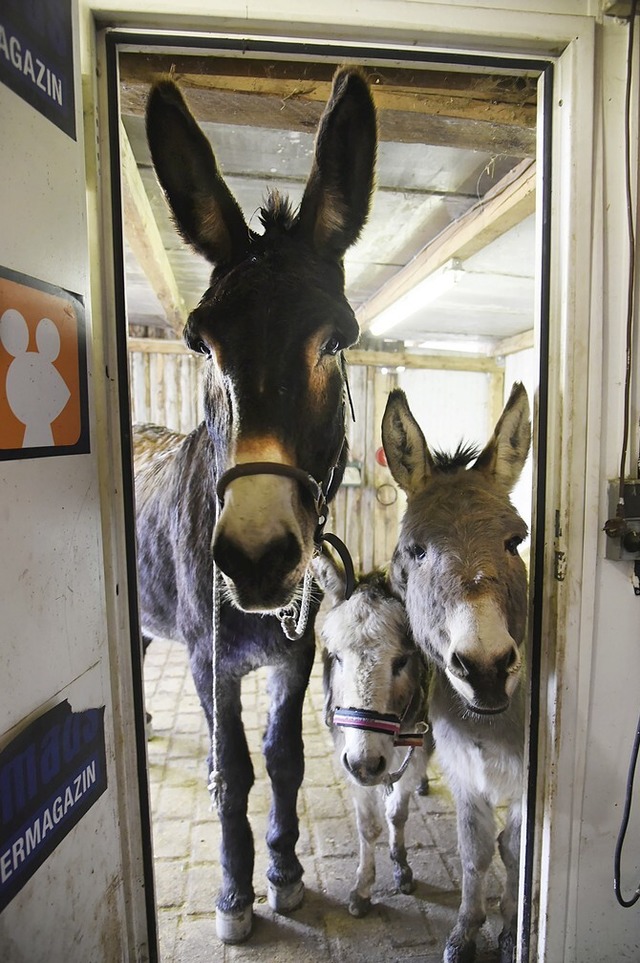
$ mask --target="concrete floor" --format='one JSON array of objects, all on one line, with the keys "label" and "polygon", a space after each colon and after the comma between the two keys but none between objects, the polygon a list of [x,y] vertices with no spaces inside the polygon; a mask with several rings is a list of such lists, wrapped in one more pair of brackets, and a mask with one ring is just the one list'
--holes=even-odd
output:
[{"label": "concrete floor", "polygon": [[[460,895],[454,807],[447,789],[435,766],[430,772],[431,794],[414,798],[407,828],[409,860],[418,884],[414,895],[396,893],[385,839],[378,844],[377,881],[370,915],[363,919],[351,918],[346,907],[357,864],[357,837],[349,792],[333,754],[331,737],[323,722],[321,660],[317,658],[305,704],[304,729],[306,772],[298,806],[302,831],[297,851],[305,869],[306,894],[303,906],[287,917],[272,913],[266,901],[266,846],[263,838],[271,794],[259,746],[267,707],[262,674],[249,675],[243,686],[243,715],[257,779],[250,798],[250,815],[256,842],[254,929],[249,941],[241,946],[223,946],[215,936],[215,898],[220,877],[218,864],[219,830],[216,815],[210,809],[205,774],[208,739],[205,720],[194,689],[183,647],[163,640],[153,640],[145,659],[145,693],[155,735],[148,744],[161,963],[400,963],[440,963],[446,937],[454,921]],[[499,929],[498,898],[503,877],[501,863],[496,856],[488,881],[489,917],[478,942],[477,963],[494,963]]]}]

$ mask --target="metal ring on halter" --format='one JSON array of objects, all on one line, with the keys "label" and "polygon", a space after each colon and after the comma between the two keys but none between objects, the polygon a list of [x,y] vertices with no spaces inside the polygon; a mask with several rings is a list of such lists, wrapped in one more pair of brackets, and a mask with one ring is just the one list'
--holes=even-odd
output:
[{"label": "metal ring on halter", "polygon": [[323,552],[322,543],[326,542],[334,548],[340,557],[343,565],[345,577],[345,600],[349,599],[353,593],[356,583],[354,568],[352,559],[349,551],[346,545],[338,536],[333,533],[325,533],[320,530],[317,540],[320,544]]}]

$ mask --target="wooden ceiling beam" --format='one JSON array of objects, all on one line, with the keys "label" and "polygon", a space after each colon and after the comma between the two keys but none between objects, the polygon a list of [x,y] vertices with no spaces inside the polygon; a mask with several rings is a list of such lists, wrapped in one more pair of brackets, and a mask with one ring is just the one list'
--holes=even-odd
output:
[{"label": "wooden ceiling beam", "polygon": [[[498,373],[504,370],[504,365],[491,356],[475,356],[464,354],[421,354],[404,351],[374,351],[352,348],[344,352],[348,365],[396,368],[401,367],[412,369],[456,370],[489,373]],[[152,353],[196,356],[188,349],[183,340],[178,340],[143,338],[128,338],[128,352]]]},{"label": "wooden ceiling beam", "polygon": [[481,250],[535,211],[536,163],[523,161],[465,214],[451,223],[402,268],[366,302],[355,312],[363,332],[370,328],[374,318],[423,280],[454,258],[463,261]]},{"label": "wooden ceiling beam", "polygon": [[[465,71],[405,70],[376,67],[368,68],[379,116],[380,139],[384,141],[467,148],[525,157],[535,154],[536,88],[533,78],[469,73]],[[123,114],[142,115],[150,84],[160,76],[172,75],[185,91],[198,123],[217,123],[314,132],[330,91],[334,65],[326,62],[311,63],[267,62],[248,59],[140,54],[122,54],[121,59],[121,105]]]},{"label": "wooden ceiling beam", "polygon": [[181,336],[188,314],[183,297],[180,292],[169,260],[163,244],[157,223],[137,167],[131,146],[123,125],[120,124],[120,144],[123,194],[124,232],[131,249],[164,311],[170,328],[177,336]]}]

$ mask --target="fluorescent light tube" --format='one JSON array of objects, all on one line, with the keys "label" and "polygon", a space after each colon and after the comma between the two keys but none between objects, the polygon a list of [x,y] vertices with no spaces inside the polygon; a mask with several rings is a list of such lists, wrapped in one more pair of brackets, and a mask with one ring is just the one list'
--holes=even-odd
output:
[{"label": "fluorescent light tube", "polygon": [[369,329],[373,336],[378,336],[387,332],[407,318],[438,298],[451,289],[460,279],[463,274],[460,259],[454,258],[419,282],[402,295],[392,304],[375,317]]}]

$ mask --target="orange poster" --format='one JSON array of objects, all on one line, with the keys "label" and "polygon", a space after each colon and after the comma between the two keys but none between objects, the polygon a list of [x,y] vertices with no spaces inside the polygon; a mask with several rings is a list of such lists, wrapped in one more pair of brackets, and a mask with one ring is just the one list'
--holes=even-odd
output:
[{"label": "orange poster", "polygon": [[89,451],[85,326],[83,305],[76,296],[46,283],[0,268],[0,459],[81,453]]}]

